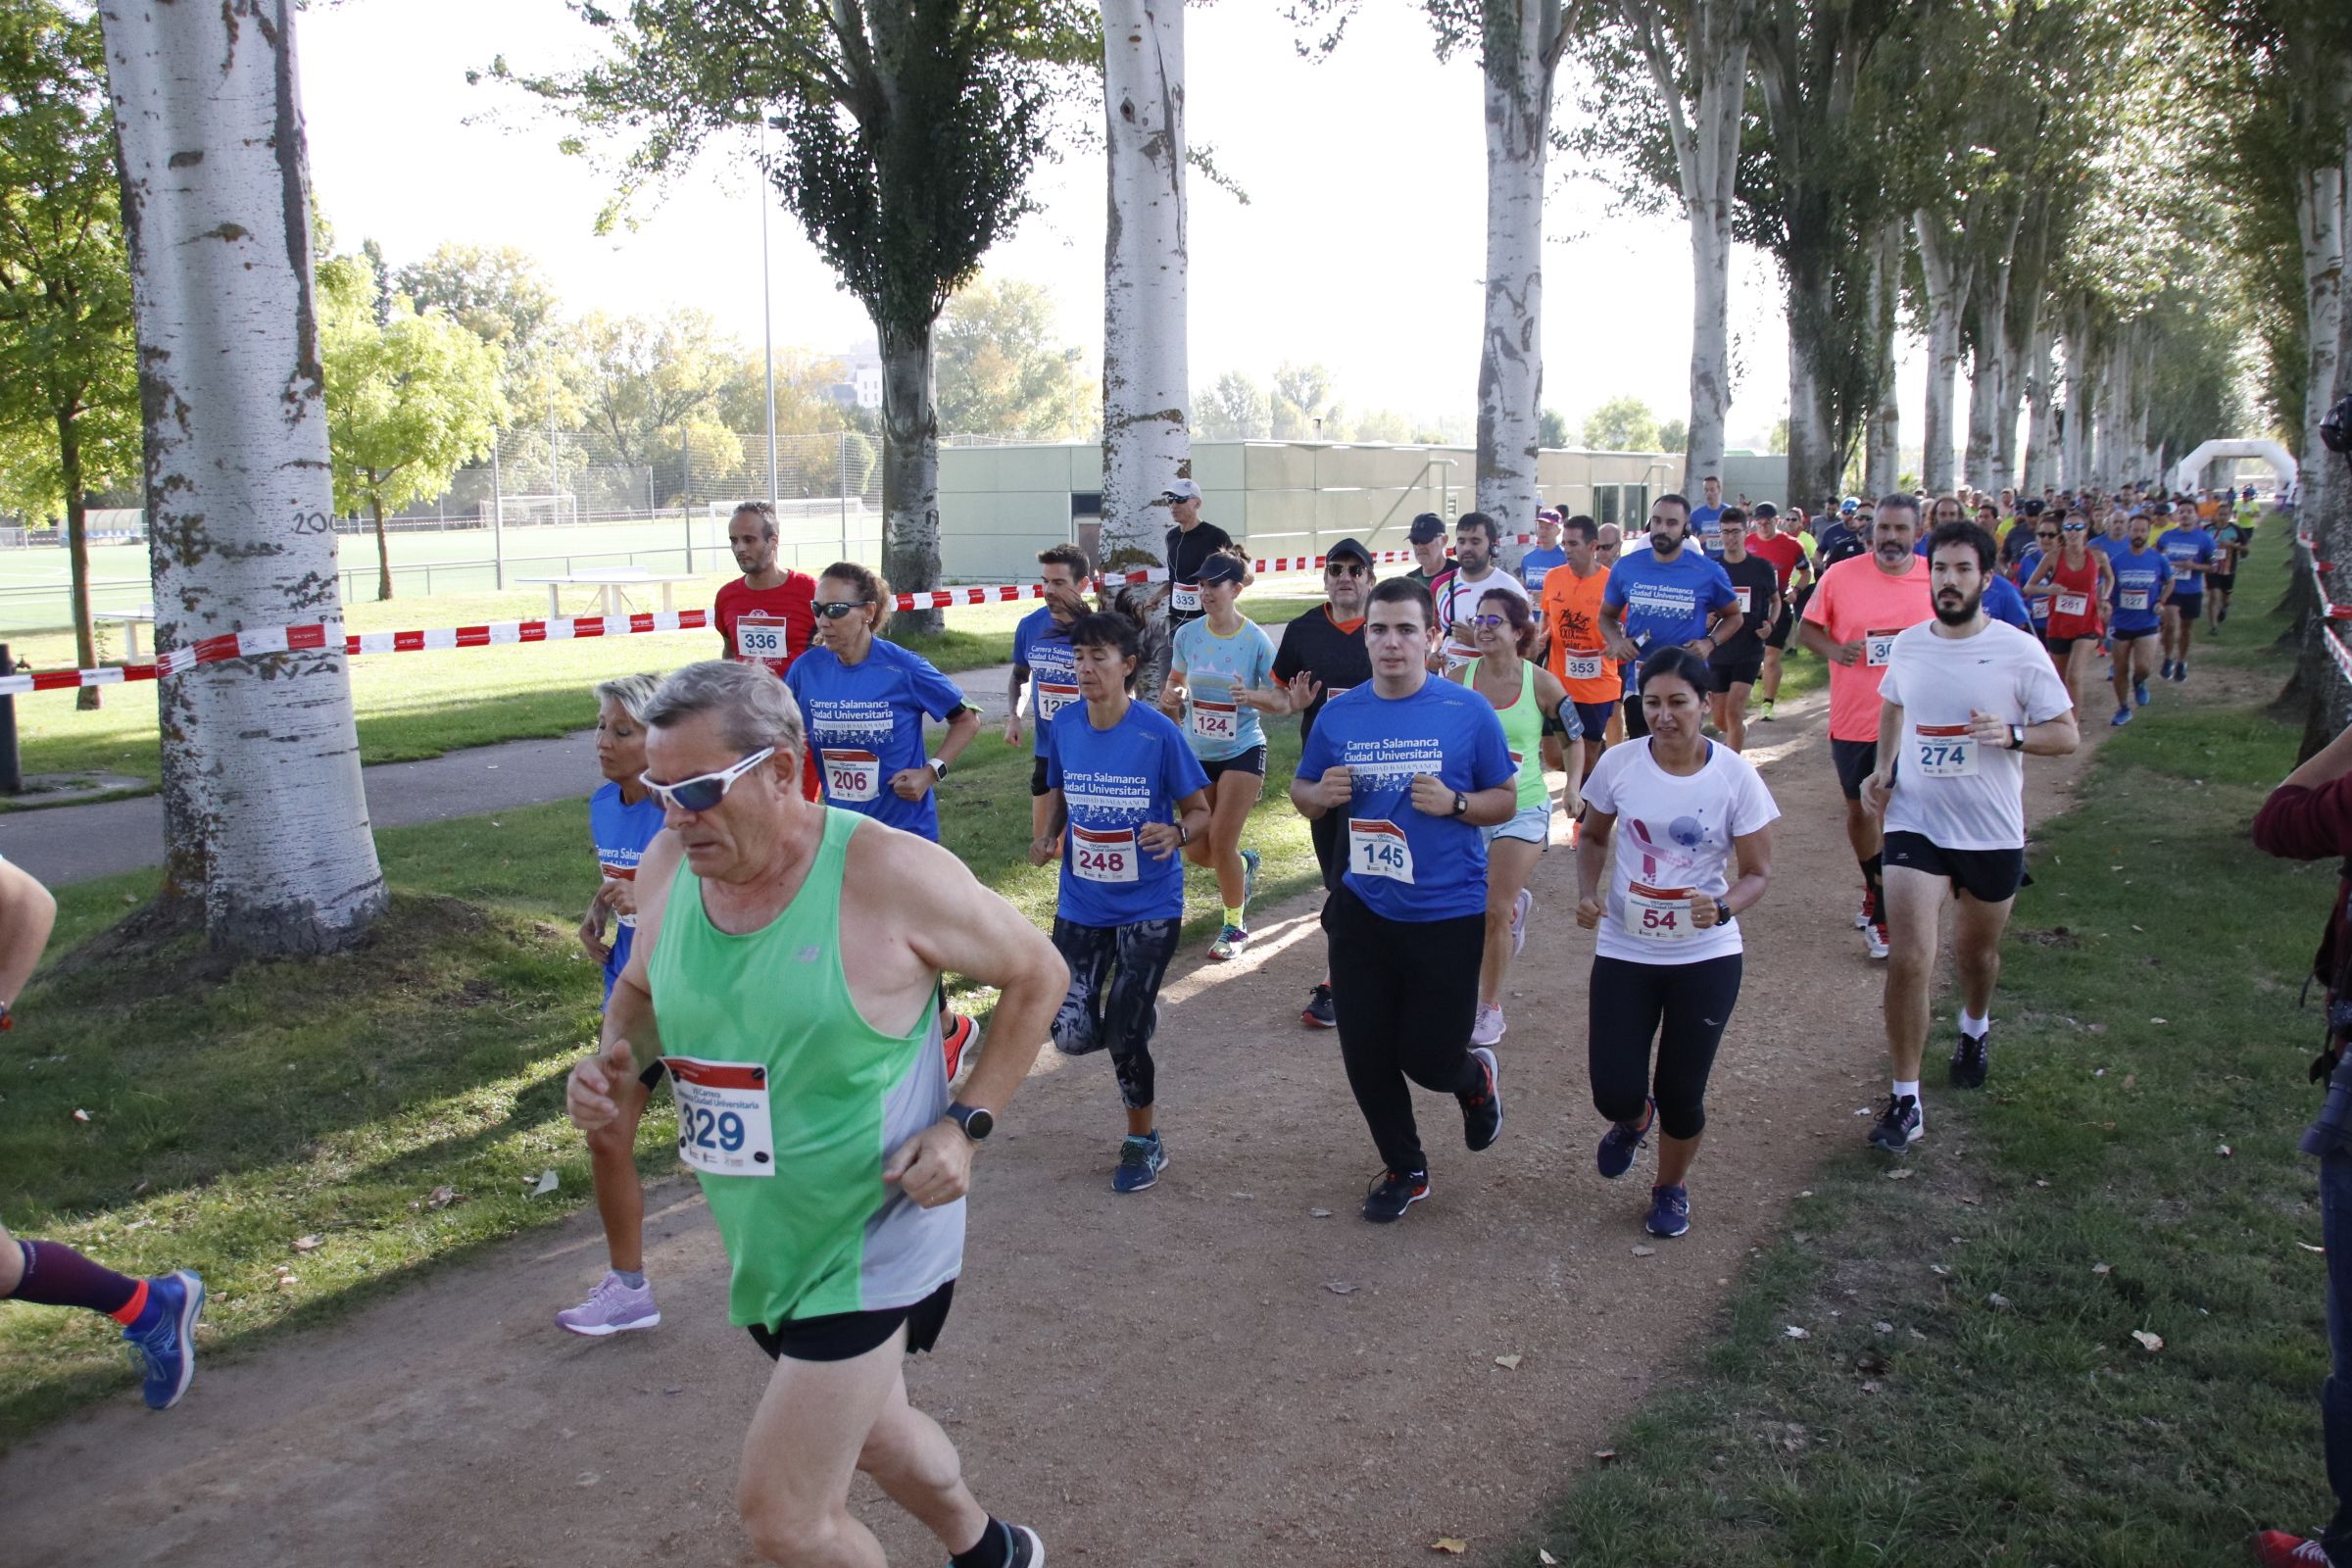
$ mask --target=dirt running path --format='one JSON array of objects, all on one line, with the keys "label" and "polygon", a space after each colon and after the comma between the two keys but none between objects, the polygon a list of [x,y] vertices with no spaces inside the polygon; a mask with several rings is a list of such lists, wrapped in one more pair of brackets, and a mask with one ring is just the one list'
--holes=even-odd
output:
[{"label": "dirt running path", "polygon": [[[1708,1146],[1693,1175],[1694,1230],[1639,1257],[1649,1156],[1618,1185],[1595,1176],[1583,1038],[1591,937],[1574,926],[1571,856],[1544,858],[1529,943],[1509,984],[1502,1141],[1482,1156],[1461,1150],[1451,1103],[1419,1096],[1436,1191],[1398,1227],[1374,1230],[1354,1213],[1376,1162],[1329,1037],[1300,1027],[1297,1009],[1321,970],[1315,899],[1266,911],[1245,961],[1216,967],[1190,950],[1172,980],[1160,1049],[1169,1174],[1148,1197],[1115,1200],[1106,1188],[1120,1122],[1106,1063],[1047,1059],[981,1165],[965,1278],[940,1354],[910,1364],[913,1398],[947,1423],[985,1504],[1041,1528],[1056,1563],[1424,1565],[1436,1537],[1465,1537],[1480,1555],[1514,1542],[1694,1332],[1827,1150],[1863,1135],[1856,1108],[1884,1091],[1879,974],[1849,924],[1857,891],[1815,697],[1757,729],[1757,756],[1783,809],[1772,893],[1749,924],[1745,989],[1715,1076]],[[427,1560],[466,1565],[751,1563],[730,1504],[739,1444],[768,1364],[724,1318],[723,1256],[693,1184],[670,1180],[652,1193],[648,1254],[665,1314],[662,1330],[607,1343],[566,1338],[549,1322],[604,1266],[593,1213],[437,1276],[338,1325],[205,1370],[184,1405],[160,1418],[118,1396],[0,1460],[0,1537],[9,1564],[246,1568]],[[861,1484],[858,1504],[898,1564],[938,1560],[930,1540]],[[2033,765],[2038,806],[2058,809],[2080,760]]]}]

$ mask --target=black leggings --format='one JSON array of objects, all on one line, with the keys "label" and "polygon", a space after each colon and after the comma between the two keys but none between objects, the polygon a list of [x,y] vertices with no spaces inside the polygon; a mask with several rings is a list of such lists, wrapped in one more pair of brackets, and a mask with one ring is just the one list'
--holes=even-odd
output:
[{"label": "black leggings", "polygon": [[1179,942],[1181,921],[1174,918],[1136,922],[1114,927],[1081,925],[1056,916],[1051,938],[1071,969],[1071,985],[1051,1027],[1053,1042],[1063,1054],[1078,1055],[1108,1047],[1124,1106],[1141,1110],[1154,1103],[1155,1068],[1149,1047],[1156,1025],[1156,998]]},{"label": "black leggings", "polygon": [[[1696,1139],[1705,1127],[1704,1094],[1717,1049],[1739,996],[1743,956],[1737,953],[1689,964],[1652,964],[1595,956],[1589,984],[1589,1069],[1595,1108],[1612,1122],[1638,1123],[1643,1118],[1645,1095],[1656,1098],[1659,1124],[1667,1137]],[[1651,1069],[1651,1044],[1658,1043],[1653,1080]]]},{"label": "black leggings", "polygon": [[1387,920],[1377,915],[1344,883],[1328,897],[1322,915],[1342,1052],[1351,1089],[1387,1168],[1405,1175],[1427,1171],[1406,1080],[1435,1092],[1459,1095],[1484,1089],[1484,1067],[1468,1054],[1485,936],[1484,913],[1416,922]]}]

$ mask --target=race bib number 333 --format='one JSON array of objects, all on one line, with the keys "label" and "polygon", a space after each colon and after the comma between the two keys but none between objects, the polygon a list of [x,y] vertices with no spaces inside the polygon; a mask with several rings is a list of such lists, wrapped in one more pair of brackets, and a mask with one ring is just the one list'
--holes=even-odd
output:
[{"label": "race bib number 333", "polygon": [[680,1158],[698,1170],[713,1175],[766,1177],[775,1175],[768,1086],[763,1066],[752,1063],[717,1062],[673,1055],[663,1057],[671,1076],[678,1115]]}]

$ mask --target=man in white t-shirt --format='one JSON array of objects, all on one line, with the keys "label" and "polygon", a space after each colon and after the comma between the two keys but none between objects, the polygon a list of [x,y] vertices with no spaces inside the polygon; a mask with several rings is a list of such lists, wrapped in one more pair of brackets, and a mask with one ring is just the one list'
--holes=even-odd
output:
[{"label": "man in white t-shirt", "polygon": [[1495,564],[1498,529],[1494,519],[1483,512],[1465,513],[1456,523],[1454,569],[1441,574],[1432,587],[1439,626],[1448,633],[1440,653],[1433,657],[1433,670],[1450,675],[1479,655],[1474,632],[1469,623],[1485,594],[1499,589],[1513,593],[1533,608],[1533,601],[1521,581]]},{"label": "man in white t-shirt", "polygon": [[1990,1003],[1999,971],[1998,945],[2025,871],[2024,755],[2063,756],[2077,749],[2079,732],[2069,691],[2034,639],[1983,613],[1982,596],[1997,556],[1997,544],[1980,524],[1965,521],[1940,524],[1930,537],[1934,618],[1897,634],[1882,681],[1877,765],[1862,787],[1865,807],[1883,819],[1886,918],[1891,952],[1883,1004],[1894,1083],[1887,1107],[1868,1137],[1874,1146],[1899,1154],[1924,1131],[1919,1082],[1930,1024],[1930,997],[1942,901],[1957,898],[1953,947],[1963,1001],[1949,1082],[1959,1088],[1983,1086],[1985,1076]]}]

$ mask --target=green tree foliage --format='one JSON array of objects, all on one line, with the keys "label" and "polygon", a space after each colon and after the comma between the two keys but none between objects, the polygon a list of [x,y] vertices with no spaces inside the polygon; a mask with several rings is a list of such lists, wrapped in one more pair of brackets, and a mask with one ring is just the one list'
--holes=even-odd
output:
[{"label": "green tree foliage", "polygon": [[1658,427],[1658,451],[1669,454],[1679,454],[1686,450],[1689,434],[1688,421],[1681,419],[1669,419],[1661,422]]},{"label": "green tree foliage", "polygon": [[1331,373],[1321,364],[1301,365],[1286,362],[1276,368],[1271,403],[1271,435],[1278,440],[1342,439],[1341,411],[1334,394]]},{"label": "green tree foliage", "polygon": [[723,429],[715,417],[720,398],[739,382],[747,358],[740,342],[720,329],[712,316],[696,308],[679,308],[660,317],[615,317],[592,311],[571,334],[574,381],[587,427],[605,439],[624,465],[650,466],[676,454],[678,429],[698,419]]},{"label": "green tree foliage", "polygon": [[1540,446],[1545,449],[1564,449],[1573,445],[1566,416],[1557,410],[1545,407],[1540,413]]},{"label": "green tree foliage", "polygon": [[1606,401],[1588,416],[1583,428],[1583,447],[1593,451],[1652,452],[1661,450],[1659,425],[1653,411],[1639,397],[1624,395]]},{"label": "green tree foliage", "polygon": [[[84,500],[90,490],[137,481],[140,473],[140,426],[129,271],[123,239],[99,22],[47,0],[0,0],[0,501],[33,523],[63,512],[67,526],[77,659],[85,668],[96,662],[89,612]],[[84,688],[80,706],[97,708],[97,689]]]},{"label": "green tree foliage", "polygon": [[318,267],[317,283],[330,450],[338,510],[368,513],[373,520],[379,556],[379,600],[394,596],[384,519],[388,513],[445,490],[458,467],[485,455],[508,409],[500,389],[501,354],[465,328],[439,316],[418,316],[408,299],[395,297],[382,323],[377,320],[374,280],[365,261],[339,257]]},{"label": "green tree foliage", "polygon": [[1267,439],[1272,435],[1273,405],[1265,389],[1244,371],[1230,370],[1222,374],[1205,395],[1197,395],[1191,424],[1197,436],[1208,439]]},{"label": "green tree foliage", "polygon": [[[855,428],[858,410],[837,391],[849,382],[848,363],[839,355],[827,355],[804,348],[778,347],[774,352],[774,389],[778,436],[833,432]],[[767,383],[758,352],[745,353],[717,394],[717,418],[725,426],[745,433],[765,432]]]},{"label": "green tree foliage", "polygon": [[1085,437],[1100,423],[1101,385],[1086,372],[1084,349],[1060,341],[1052,298],[1045,287],[1015,279],[982,279],[956,294],[944,311],[936,331],[936,394],[940,426],[950,433],[1060,438]]}]

